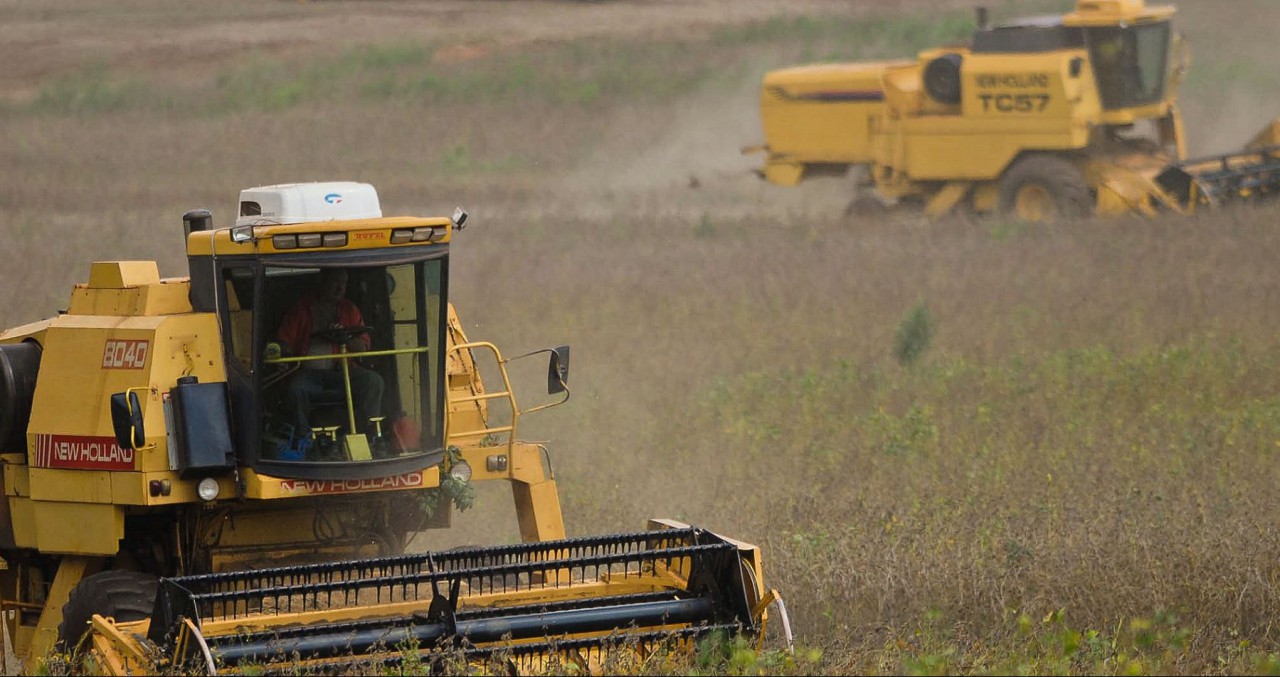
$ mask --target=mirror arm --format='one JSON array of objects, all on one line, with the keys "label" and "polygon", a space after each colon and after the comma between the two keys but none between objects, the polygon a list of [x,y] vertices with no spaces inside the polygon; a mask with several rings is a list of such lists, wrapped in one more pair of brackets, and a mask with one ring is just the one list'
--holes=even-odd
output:
[{"label": "mirror arm", "polygon": [[506,363],[510,363],[520,359],[548,352],[551,356],[549,367],[549,385],[548,394],[563,392],[563,397],[558,401],[544,404],[521,410],[519,414],[524,415],[563,404],[569,400],[571,394],[566,381],[568,366],[568,358],[569,349],[568,345],[555,348],[547,348],[535,350],[503,361]]}]

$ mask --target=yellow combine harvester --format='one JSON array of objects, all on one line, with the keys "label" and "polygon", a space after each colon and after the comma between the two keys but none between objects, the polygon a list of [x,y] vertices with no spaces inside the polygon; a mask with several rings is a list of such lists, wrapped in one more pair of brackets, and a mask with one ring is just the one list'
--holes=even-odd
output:
[{"label": "yellow combine harvester", "polygon": [[[161,279],[154,261],[94,262],[87,283],[75,286],[67,309],[55,317],[0,333],[0,462],[5,498],[0,504],[0,601],[6,673],[40,670],[50,656],[72,654],[74,668],[108,673],[205,672],[388,664],[456,658],[473,662],[499,656],[520,668],[560,661],[592,668],[604,648],[617,643],[642,651],[681,646],[719,630],[761,637],[768,607],[778,596],[764,586],[758,548],[681,524],[654,520],[647,532],[567,539],[548,451],[516,438],[520,415],[567,401],[568,346],[533,352],[549,355],[547,402],[522,410],[513,396],[506,360],[491,343],[468,341],[447,296],[450,241],[467,219],[461,209],[451,218],[383,217],[374,187],[357,182],[269,186],[243,191],[235,225],[215,228],[207,209],[183,215],[190,276]],[[405,555],[406,540],[423,529],[448,526],[451,504],[464,505],[473,481],[510,482],[523,544]],[[487,360],[502,382],[500,390],[485,389],[477,365]]]},{"label": "yellow combine harvester", "polygon": [[802,66],[770,72],[763,78],[760,103],[765,145],[743,149],[767,154],[760,176],[777,185],[794,185],[809,176],[846,173],[852,165],[869,169],[861,185],[875,191],[853,201],[850,209],[916,202],[931,216],[961,208],[1014,214],[1031,221],[1062,215],[1175,212],[1188,214],[1203,206],[1269,197],[1280,190],[1280,120],[1265,128],[1243,152],[1189,160],[1176,90],[1190,57],[1172,27],[1173,6],[1148,6],[1141,0],[1078,0],[1074,13],[1030,18],[989,27],[984,9],[978,11],[978,28],[969,44],[925,50],[915,60]]}]

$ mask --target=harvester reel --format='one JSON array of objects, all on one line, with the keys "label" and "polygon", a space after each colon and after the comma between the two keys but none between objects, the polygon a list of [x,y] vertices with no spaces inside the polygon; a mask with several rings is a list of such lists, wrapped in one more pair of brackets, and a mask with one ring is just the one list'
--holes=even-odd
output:
[{"label": "harvester reel", "polygon": [[960,103],[961,97],[961,77],[960,70],[962,59],[961,54],[949,53],[936,58],[929,62],[923,73],[923,79],[925,90],[930,97],[941,103],[951,105]]},{"label": "harvester reel", "polygon": [[1088,184],[1081,170],[1069,160],[1051,155],[1030,155],[1019,159],[1002,175],[998,183],[1000,213],[1016,216],[1024,221],[1043,222],[1061,218],[1073,219],[1087,216],[1092,210],[1093,201]]}]

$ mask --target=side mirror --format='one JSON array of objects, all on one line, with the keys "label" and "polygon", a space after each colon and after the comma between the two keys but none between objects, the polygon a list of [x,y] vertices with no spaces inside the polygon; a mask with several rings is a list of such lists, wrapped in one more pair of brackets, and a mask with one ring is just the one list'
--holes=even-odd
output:
[{"label": "side mirror", "polygon": [[567,391],[567,386],[569,367],[570,347],[566,345],[555,347],[551,352],[548,373],[548,394],[556,394]]},{"label": "side mirror", "polygon": [[145,446],[145,435],[143,423],[143,412],[136,391],[130,390],[124,392],[111,394],[110,405],[114,433],[119,447],[127,449],[138,449]]},{"label": "side mirror", "polygon": [[468,213],[460,207],[457,207],[452,217],[453,224],[456,230],[460,231],[465,228],[465,224],[468,218]]}]

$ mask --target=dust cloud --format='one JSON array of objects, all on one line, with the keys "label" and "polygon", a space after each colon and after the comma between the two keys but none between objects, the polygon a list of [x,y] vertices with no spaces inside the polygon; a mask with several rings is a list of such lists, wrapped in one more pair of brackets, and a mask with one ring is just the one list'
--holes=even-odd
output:
[{"label": "dust cloud", "polygon": [[1185,37],[1191,59],[1186,81],[1179,94],[1191,154],[1195,156],[1231,152],[1241,148],[1270,121],[1280,116],[1280,46],[1274,38],[1280,3],[1266,0],[1185,0],[1176,4],[1179,12],[1174,25]]},{"label": "dust cloud", "polygon": [[573,171],[555,183],[555,194],[576,212],[587,218],[606,218],[620,210],[665,217],[700,218],[704,215],[732,218],[754,215],[840,214],[849,199],[853,181],[836,178],[817,179],[793,188],[776,187],[763,181],[754,171],[763,164],[763,153],[743,154],[742,148],[763,143],[758,106],[759,77],[752,76],[729,85],[712,84],[678,100],[667,116],[655,122],[647,111],[621,111],[610,126],[619,131],[600,146]]}]

